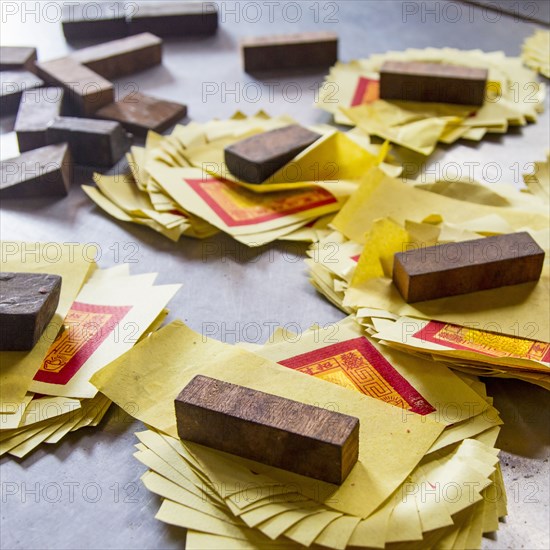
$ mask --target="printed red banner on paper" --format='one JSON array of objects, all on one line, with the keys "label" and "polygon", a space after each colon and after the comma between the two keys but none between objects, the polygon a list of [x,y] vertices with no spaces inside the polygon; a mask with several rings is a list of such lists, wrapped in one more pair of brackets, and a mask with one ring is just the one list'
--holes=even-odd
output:
[{"label": "printed red banner on paper", "polygon": [[252,225],[273,220],[326,205],[336,203],[337,199],[328,191],[320,187],[312,187],[305,189],[268,193],[255,193],[228,181],[211,178],[202,179],[183,179],[208,205],[228,227]]},{"label": "printed red banner on paper", "polygon": [[34,377],[35,381],[61,385],[67,384],[97,349],[109,336],[118,324],[126,315],[131,310],[131,306],[112,306],[94,305],[74,302],[64,321],[64,329],[52,344],[40,368]]},{"label": "printed red banner on paper", "polygon": [[471,351],[493,357],[510,357],[533,360],[543,362],[550,363],[550,344],[543,342],[492,332],[480,330],[458,325],[448,324],[436,321],[430,321],[423,329],[413,334],[414,338],[442,345],[453,349]]},{"label": "printed red banner on paper", "polygon": [[435,409],[380,353],[365,337],[353,339],[325,347],[278,362],[282,365],[345,387],[357,390],[369,396],[410,411],[423,415],[433,413]]},{"label": "printed red banner on paper", "polygon": [[355,92],[354,93],[351,104],[352,107],[364,104],[369,104],[379,99],[379,89],[380,87],[379,80],[372,79],[364,77],[359,77]]}]

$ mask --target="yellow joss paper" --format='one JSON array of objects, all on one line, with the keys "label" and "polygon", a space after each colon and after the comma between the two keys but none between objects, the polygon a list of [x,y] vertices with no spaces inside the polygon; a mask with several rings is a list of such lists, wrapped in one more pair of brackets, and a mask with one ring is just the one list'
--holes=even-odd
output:
[{"label": "yellow joss paper", "polygon": [[[550,285],[548,270],[546,266],[538,282],[512,286],[413,304],[406,304],[389,277],[372,278],[352,284],[346,292],[343,305],[349,308],[367,307],[384,310],[398,315],[434,319],[460,325],[468,324],[483,330],[490,330],[548,342],[550,338],[550,328],[547,322],[548,300]],[[375,169],[368,174],[360,187],[333,220],[332,225],[346,237],[357,242],[364,243],[376,219],[388,217],[403,226],[408,219],[417,223],[433,218],[452,224],[471,223],[481,219],[490,220],[497,214],[513,232],[529,227],[536,231],[548,228],[549,216],[539,211],[532,211],[509,207],[499,207],[470,203],[466,207],[463,201],[413,187],[403,182],[383,175],[380,171]],[[383,236],[378,236],[377,244],[388,255],[395,251],[384,240]]]},{"label": "yellow joss paper", "polygon": [[524,42],[522,48],[522,59],[527,66],[537,71],[548,78],[550,78],[550,31],[541,29],[537,29],[534,34],[527,38]]},{"label": "yellow joss paper", "polygon": [[408,148],[420,154],[427,155],[431,154],[445,130],[448,124],[455,124],[461,120],[456,118],[432,117],[413,121],[397,126],[389,126],[385,124],[385,113],[389,104],[385,102],[379,101],[372,104],[349,108],[343,108],[342,112],[356,125],[364,131]]},{"label": "yellow joss paper", "polygon": [[290,231],[283,229],[296,224],[304,224],[313,219],[339,210],[351,190],[344,185],[341,192],[337,185],[329,191],[319,186],[313,186],[308,188],[264,194],[254,193],[232,183],[222,181],[207,175],[199,169],[191,168],[169,168],[156,165],[151,172],[152,176],[181,207],[193,214],[204,219],[221,230],[234,236],[257,234],[276,230],[282,235]]},{"label": "yellow joss paper", "polygon": [[532,194],[543,201],[547,204],[550,200],[550,152],[548,152],[545,161],[534,162],[532,172],[523,176],[525,183]]},{"label": "yellow joss paper", "polygon": [[400,180],[386,176],[379,170],[373,169],[365,176],[359,189],[350,199],[335,218],[332,225],[348,238],[358,242],[365,242],[365,236],[375,219],[387,217],[402,225],[408,220],[419,222],[434,214],[439,214],[447,223],[458,223],[497,214],[507,222],[513,231],[517,231],[527,227],[537,230],[546,228],[550,217],[540,211],[534,212],[517,208],[488,206],[484,204],[468,203],[467,207],[459,200],[413,187]]},{"label": "yellow joss paper", "polygon": [[476,329],[471,327],[454,325],[405,317],[401,317],[395,322],[387,322],[379,328],[376,338],[389,342],[393,342],[407,347],[426,351],[434,355],[444,355],[453,358],[524,369],[539,371],[550,375],[550,347],[549,343]]},{"label": "yellow joss paper", "polygon": [[366,238],[365,245],[360,257],[351,282],[353,286],[373,278],[386,276],[391,277],[393,269],[393,260],[395,253],[401,252],[405,251],[406,247],[405,243],[413,243],[412,237],[404,228],[386,218],[374,221],[370,231]]},{"label": "yellow joss paper", "polygon": [[29,352],[0,352],[0,411],[9,412],[14,403],[20,403],[24,398],[32,379],[63,323],[64,318],[86,279],[95,268],[96,247],[92,245],[82,245],[75,243],[30,243],[1,241],[2,271],[55,274],[62,277],[60,300],[55,314],[34,348]]},{"label": "yellow joss paper", "polygon": [[83,287],[65,318],[65,329],[52,344],[44,360],[39,363],[39,367],[30,386],[34,392],[60,396],[83,398],[93,398],[97,392],[96,388],[89,383],[90,376],[102,367],[131,348],[163,310],[167,303],[179,289],[180,285],[152,286],[157,274],[146,274],[132,277],[115,276],[102,278],[91,282]]},{"label": "yellow joss paper", "polygon": [[[366,434],[359,439],[369,443],[361,446],[359,461],[343,485],[338,487],[256,463],[253,470],[282,483],[296,483],[302,493],[340,511],[366,517],[390,495],[411,471],[442,431],[444,425],[418,415],[404,415],[400,409],[367,397],[357,392],[310,377],[278,365],[242,349],[206,339],[178,322],[174,322],[151,336],[124,356],[93,376],[92,381],[100,391],[123,407],[127,402],[137,403],[137,418],[166,433],[176,436],[175,417],[173,402],[179,392],[197,373],[308,403],[330,402],[337,405],[339,411],[359,417]],[[204,451],[193,446],[192,452],[199,461],[212,460],[219,464],[223,457],[214,451]],[[246,460],[232,456],[230,461],[252,475]]]},{"label": "yellow joss paper", "polygon": [[100,208],[108,214],[119,221],[135,223],[146,226],[162,234],[174,242],[178,241],[183,231],[187,230],[187,225],[184,223],[179,227],[167,229],[152,219],[143,218],[131,216],[107,198],[95,187],[83,185],[82,188],[88,197]]}]

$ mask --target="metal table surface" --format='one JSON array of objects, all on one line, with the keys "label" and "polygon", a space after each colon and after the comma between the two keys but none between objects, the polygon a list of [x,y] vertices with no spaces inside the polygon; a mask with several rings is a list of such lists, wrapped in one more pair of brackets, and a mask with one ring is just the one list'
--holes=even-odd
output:
[{"label": "metal table surface", "polygon": [[[167,40],[163,65],[117,82],[119,96],[135,89],[188,104],[190,116],[196,121],[227,117],[238,109],[250,114],[261,108],[272,114],[288,113],[302,123],[329,122],[330,116],[313,106],[316,90],[325,72],[279,76],[257,80],[242,72],[238,43],[240,36],[327,29],[340,35],[340,59],[345,61],[390,49],[430,46],[502,50],[509,55],[519,55],[521,42],[537,28],[537,24],[457,2],[397,2],[393,1],[285,2],[275,3],[259,1],[220,4],[220,28],[216,37],[188,40]],[[249,250],[223,235],[202,242],[183,238],[177,245],[144,228],[117,222],[103,214],[84,195],[78,185],[90,181],[91,169],[79,169],[69,196],[62,200],[5,201],[0,212],[1,238],[63,242],[97,242],[101,248],[100,267],[131,259],[133,273],[159,272],[159,283],[183,283],[183,288],[171,303],[171,318],[181,318],[193,328],[232,343],[238,340],[266,341],[274,323],[305,329],[314,322],[324,324],[340,320],[344,315],[318,295],[308,283],[303,257],[306,246],[289,243]],[[135,432],[144,427],[114,406],[97,429],[83,429],[63,439],[58,446],[43,446],[24,460],[1,458],[1,519],[0,540],[1,548],[180,548],[184,546],[185,531],[162,524],[153,518],[161,500],[141,486],[139,478],[146,469],[132,457]],[[509,500],[509,516],[494,538],[484,538],[484,548],[549,548],[549,484],[550,414],[548,394],[537,387],[510,380],[486,381],[505,422],[498,442]],[[438,149],[428,166],[441,171],[447,162],[476,162],[476,177],[518,184],[524,165],[542,159],[549,146],[548,115],[542,115],[539,122],[473,145],[463,143]],[[3,2],[1,38],[4,45],[37,45],[41,60],[63,55],[71,49],[62,35],[57,2]],[[14,116],[1,119],[2,134],[13,131]],[[516,3],[519,14],[544,3]],[[4,157],[8,154],[10,134],[2,140]]]}]

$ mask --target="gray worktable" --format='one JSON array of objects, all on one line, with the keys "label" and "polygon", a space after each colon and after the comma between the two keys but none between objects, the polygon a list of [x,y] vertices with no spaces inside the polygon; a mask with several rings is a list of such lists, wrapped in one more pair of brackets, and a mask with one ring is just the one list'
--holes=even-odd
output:
[{"label": "gray worktable", "polygon": [[[166,41],[163,65],[116,83],[120,94],[131,91],[130,81],[143,92],[186,103],[193,120],[228,117],[238,109],[250,114],[261,108],[272,114],[288,113],[302,123],[329,122],[330,116],[313,106],[315,86],[323,80],[324,72],[275,76],[257,81],[242,72],[238,44],[239,36],[327,29],[340,33],[340,59],[345,61],[387,50],[429,46],[504,50],[507,55],[518,55],[522,41],[537,28],[537,24],[455,2],[418,2],[416,15],[411,2],[373,1],[322,2],[280,2],[271,4],[272,20],[266,1],[222,4],[220,26],[217,36],[208,39]],[[222,235],[203,242],[183,238],[177,245],[146,229],[116,222],[99,211],[80,190],[79,184],[90,181],[90,170],[80,169],[69,196],[60,201],[40,200],[3,203],[1,211],[1,235],[2,239],[97,242],[101,248],[100,267],[109,267],[135,250],[133,273],[159,272],[159,283],[183,283],[183,288],[171,303],[171,318],[179,317],[199,332],[206,326],[213,337],[232,342],[241,339],[267,340],[272,323],[304,328],[316,322],[324,324],[340,320],[344,315],[316,293],[309,284],[302,259],[306,246],[281,243],[251,251]],[[184,531],[161,523],[153,518],[161,500],[141,486],[139,478],[146,469],[132,457],[135,432],[144,427],[114,406],[98,429],[85,429],[66,437],[58,446],[44,446],[23,460],[1,459],[1,548],[178,548],[184,545]],[[487,381],[488,389],[505,422],[499,441],[509,500],[509,516],[494,539],[484,539],[485,548],[549,548],[549,484],[550,414],[548,392],[517,381]],[[479,145],[461,144],[439,149],[430,162],[478,162],[477,177],[490,161],[502,170],[498,182],[517,183],[517,167],[542,158],[549,147],[548,116],[543,114],[538,124],[511,131],[506,136],[490,137]],[[63,38],[55,2],[15,2],[2,1],[2,43],[8,45],[37,45],[40,59],[54,58],[71,50]],[[546,9],[543,2],[515,2],[520,14]],[[2,133],[13,131],[13,116],[1,119]],[[301,90],[301,98],[295,102],[288,83]],[[259,91],[259,101],[250,103],[254,90]],[[10,136],[1,142],[6,153]]]}]

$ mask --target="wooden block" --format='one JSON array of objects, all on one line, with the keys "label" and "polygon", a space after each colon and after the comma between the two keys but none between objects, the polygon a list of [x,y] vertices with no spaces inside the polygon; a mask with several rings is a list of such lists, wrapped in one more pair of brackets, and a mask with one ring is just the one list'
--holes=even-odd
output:
[{"label": "wooden block", "polygon": [[37,59],[37,52],[36,48],[32,47],[0,46],[0,71],[13,70],[26,70],[33,73],[35,69],[35,62]]},{"label": "wooden block", "polygon": [[211,35],[216,33],[218,25],[218,11],[216,5],[211,2],[155,2],[136,3],[129,12],[129,34],[135,34],[145,32],[150,32],[160,37],[166,37],[177,36],[182,37],[198,35]]},{"label": "wooden block", "polygon": [[117,78],[138,72],[162,63],[162,39],[149,33],[144,33],[137,35],[81,49],[70,55],[71,59],[87,67],[104,78],[111,79]]},{"label": "wooden block", "polygon": [[359,441],[359,420],[354,417],[199,375],[184,388],[175,401],[178,434],[180,438],[259,462],[332,483],[341,484],[345,479],[358,459]]},{"label": "wooden block", "polygon": [[[80,3],[72,2],[63,4],[62,23],[63,32],[67,41],[73,41],[93,39],[110,39],[127,37],[126,7],[124,2],[108,2],[84,2]],[[137,4],[133,4],[135,9]]]},{"label": "wooden block", "polygon": [[134,93],[127,96],[122,100],[103,107],[95,113],[96,117],[119,122],[124,128],[135,135],[145,137],[149,130],[161,133],[186,116],[187,112],[187,107],[181,104],[155,98],[139,93]]},{"label": "wooden block", "polygon": [[15,129],[19,146],[19,150],[23,152],[42,147],[47,146],[46,133],[47,128],[52,121],[61,114],[62,105],[64,92],[62,88],[41,88],[34,90],[29,90],[24,93],[21,100],[15,124]]},{"label": "wooden block", "polygon": [[2,161],[0,165],[0,199],[18,198],[58,196],[67,195],[72,175],[72,162],[68,145],[64,143],[44,147],[24,153],[18,157]]},{"label": "wooden block", "polygon": [[113,166],[124,154],[130,146],[130,140],[127,134],[120,124],[113,121],[68,117],[57,117],[47,129],[47,139],[49,143],[65,142],[69,144],[74,161],[78,164],[107,167]]},{"label": "wooden block", "polygon": [[393,273],[393,281],[406,302],[410,303],[440,298],[535,281],[539,279],[542,269],[545,253],[527,232],[516,233],[420,248],[396,254],[394,258]]},{"label": "wooden block", "polygon": [[0,74],[0,109],[3,115],[18,111],[19,104],[24,91],[38,88],[44,85],[44,81],[35,75],[27,71],[2,71]]},{"label": "wooden block", "polygon": [[290,161],[298,154],[320,138],[320,135],[298,125],[291,125],[286,127],[280,128],[255,135],[226,147],[225,152],[225,163],[232,174],[243,181],[251,183],[261,183]]},{"label": "wooden block", "polygon": [[241,44],[245,72],[250,73],[273,70],[324,67],[332,66],[338,59],[338,37],[335,33],[327,32],[310,32],[305,33],[271,36],[262,36],[247,38]]},{"label": "wooden block", "polygon": [[24,273],[0,272],[0,351],[27,351],[32,349],[42,334],[55,313],[59,301],[62,279],[59,275],[35,273]]},{"label": "wooden block", "polygon": [[37,63],[38,74],[50,85],[63,87],[72,105],[78,114],[82,116],[90,116],[103,106],[113,102],[115,97],[113,84],[96,73],[68,57]]},{"label": "wooden block", "polygon": [[483,104],[488,73],[487,69],[432,63],[416,62],[386,61],[383,65],[380,72],[380,99],[461,104],[479,106]]}]

